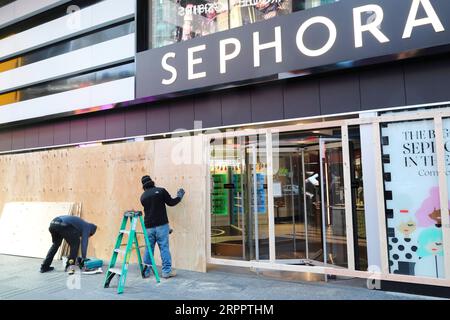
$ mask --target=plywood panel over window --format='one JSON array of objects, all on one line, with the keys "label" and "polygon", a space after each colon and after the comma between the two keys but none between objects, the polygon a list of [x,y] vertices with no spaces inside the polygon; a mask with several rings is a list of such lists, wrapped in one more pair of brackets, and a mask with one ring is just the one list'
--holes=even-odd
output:
[{"label": "plywood panel over window", "polygon": [[[198,271],[206,271],[205,242],[205,223],[206,167],[194,157],[200,154],[187,153],[187,158],[179,159],[173,156],[181,149],[193,146],[202,147],[202,137],[191,137],[182,139],[148,141],[133,143],[123,143],[87,148],[75,148],[0,156],[0,209],[7,202],[15,201],[74,202],[82,203],[82,218],[97,225],[98,229],[96,235],[90,239],[88,255],[108,260],[110,259],[124,212],[131,209],[142,210],[140,199],[142,192],[141,177],[147,174],[151,175],[158,185],[166,188],[172,196],[176,195],[177,189],[183,187],[187,193],[181,204],[168,210],[169,219],[174,232],[170,238],[174,268]],[[42,221],[42,225],[47,225],[49,221]],[[158,251],[156,262],[160,263]],[[51,240],[46,240],[49,247]]]}]

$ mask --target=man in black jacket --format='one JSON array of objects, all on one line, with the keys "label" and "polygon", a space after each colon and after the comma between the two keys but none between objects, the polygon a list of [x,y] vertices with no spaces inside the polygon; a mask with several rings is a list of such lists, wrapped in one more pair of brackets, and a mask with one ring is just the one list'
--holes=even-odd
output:
[{"label": "man in black jacket", "polygon": [[[61,245],[63,239],[66,240],[70,248],[70,253],[66,269],[74,265],[77,258],[81,237],[81,242],[82,262],[86,259],[89,237],[93,236],[96,232],[98,226],[87,222],[76,216],[61,216],[54,218],[50,224],[49,230],[51,234],[53,243],[41,267],[40,272],[43,273],[54,270],[51,264],[56,253]],[[75,270],[71,268],[68,274],[74,274]]]},{"label": "man in black jacket", "polygon": [[[143,205],[145,214],[144,219],[145,225],[149,238],[152,253],[154,253],[154,249],[157,242],[160,251],[162,263],[162,274],[163,278],[168,278],[173,277],[176,275],[172,268],[171,256],[169,246],[169,235],[170,231],[169,222],[166,209],[166,205],[173,207],[180,203],[185,193],[183,189],[179,189],[176,198],[172,198],[166,189],[156,187],[154,181],[148,176],[143,176],[142,181],[144,192],[141,197],[141,204]],[[150,273],[150,268],[148,267],[151,263],[150,257],[148,252],[149,248],[148,247],[144,257],[144,263],[146,267],[144,271],[146,277],[148,277]]]}]

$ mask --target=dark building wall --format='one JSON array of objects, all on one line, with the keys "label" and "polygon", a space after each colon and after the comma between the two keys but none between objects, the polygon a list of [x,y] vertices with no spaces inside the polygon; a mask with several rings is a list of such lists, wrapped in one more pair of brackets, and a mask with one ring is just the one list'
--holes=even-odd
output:
[{"label": "dark building wall", "polygon": [[202,121],[202,127],[206,128],[325,115],[411,105],[450,101],[450,83],[447,78],[450,73],[450,56],[435,56],[421,59],[408,60],[358,69],[348,70],[309,77],[291,79],[270,84],[256,85],[220,91],[210,92],[182,98],[104,112],[85,115],[24,127],[0,130],[0,151],[6,151],[109,139],[118,139],[132,136],[172,132],[178,129],[190,130],[194,128],[194,121]]}]

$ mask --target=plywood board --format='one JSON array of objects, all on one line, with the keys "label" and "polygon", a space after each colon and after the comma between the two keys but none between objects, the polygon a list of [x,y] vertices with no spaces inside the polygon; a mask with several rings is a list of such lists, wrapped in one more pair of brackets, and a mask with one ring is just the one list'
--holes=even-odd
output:
[{"label": "plywood board", "polygon": [[[191,137],[111,144],[86,148],[71,148],[0,156],[0,207],[7,202],[70,202],[83,204],[81,218],[98,226],[97,232],[89,241],[88,256],[100,258],[109,262],[118,233],[124,212],[130,210],[143,210],[140,201],[142,191],[141,176],[148,174],[154,179],[157,185],[166,188],[173,196],[181,186],[187,190],[183,203],[176,207],[167,209],[171,226],[175,231],[170,239],[174,268],[197,271],[206,271],[205,227],[206,207],[206,182],[207,168],[203,158],[205,154],[201,137]],[[180,150],[187,155],[180,160],[177,156]]]},{"label": "plywood board", "polygon": [[51,235],[48,230],[51,220],[56,217],[62,215],[68,215],[72,207],[73,203],[55,203],[33,202],[13,202],[5,204],[0,220],[0,254],[4,254],[38,258],[44,258],[52,243]]}]

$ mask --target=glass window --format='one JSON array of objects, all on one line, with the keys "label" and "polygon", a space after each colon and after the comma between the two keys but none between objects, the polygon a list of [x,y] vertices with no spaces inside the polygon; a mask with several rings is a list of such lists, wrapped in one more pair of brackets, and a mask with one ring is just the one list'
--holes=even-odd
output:
[{"label": "glass window", "polygon": [[337,2],[339,0],[152,0],[152,45],[155,48],[230,29],[248,24],[273,18],[277,16],[284,15],[297,11],[308,9],[329,3]]},{"label": "glass window", "polygon": [[[25,31],[51,21],[62,17],[67,15],[68,8],[67,4],[65,5],[61,5],[49,10],[44,11],[41,13],[24,20],[1,29],[0,30],[0,40],[8,37]],[[83,9],[95,4],[104,0],[74,0],[69,3],[73,6],[77,6],[79,9]]]},{"label": "glass window", "polygon": [[94,45],[101,43],[133,33],[135,30],[135,24],[134,21],[115,26],[96,32],[85,35],[55,44],[5,61],[0,63],[0,73],[7,71],[57,56]]},{"label": "glass window", "polygon": [[3,105],[24,101],[54,94],[60,93],[71,90],[79,89],[90,86],[134,76],[134,63],[129,63],[127,64],[121,65],[110,68],[76,76],[70,78],[60,79],[49,82],[36,85],[16,91],[3,94],[0,94],[0,107]]}]

